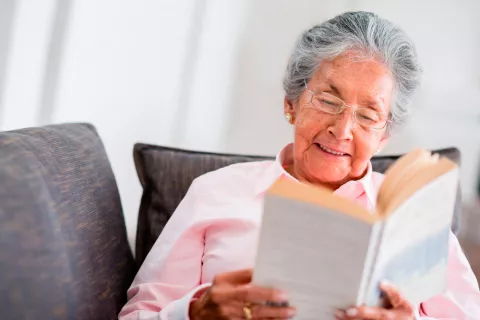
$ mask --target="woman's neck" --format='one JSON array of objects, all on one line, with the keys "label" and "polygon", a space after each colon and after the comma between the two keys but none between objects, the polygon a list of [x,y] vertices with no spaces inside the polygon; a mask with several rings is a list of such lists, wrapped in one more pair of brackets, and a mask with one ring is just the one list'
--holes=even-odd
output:
[{"label": "woman's neck", "polygon": [[310,180],[297,173],[295,169],[295,165],[291,165],[285,168],[285,171],[300,182],[304,183],[308,183],[335,191],[336,190],[344,184],[351,180],[358,180],[365,176],[368,170],[368,167],[365,171],[360,177],[353,179],[348,177],[341,181],[335,182],[325,182],[317,180],[313,181]]},{"label": "woman's neck", "polygon": [[291,165],[287,167],[286,166],[285,171],[300,182],[305,183],[313,184],[314,185],[323,187],[331,190],[334,191],[339,187],[341,187],[336,185],[320,182],[321,181],[312,182],[300,175],[296,173],[295,166]]}]

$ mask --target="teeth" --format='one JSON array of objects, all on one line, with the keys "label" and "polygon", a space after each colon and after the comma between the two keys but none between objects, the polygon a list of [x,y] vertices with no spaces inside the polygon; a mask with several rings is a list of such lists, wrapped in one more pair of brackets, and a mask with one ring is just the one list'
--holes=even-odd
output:
[{"label": "teeth", "polygon": [[346,154],[343,153],[339,153],[327,148],[327,147],[324,146],[319,144],[320,148],[325,151],[334,155],[337,155],[342,156]]}]

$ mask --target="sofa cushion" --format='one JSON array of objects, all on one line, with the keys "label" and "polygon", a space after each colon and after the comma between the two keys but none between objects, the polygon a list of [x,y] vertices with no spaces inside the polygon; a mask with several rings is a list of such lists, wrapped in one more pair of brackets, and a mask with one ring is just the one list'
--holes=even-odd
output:
[{"label": "sofa cushion", "polygon": [[[235,163],[273,159],[273,157],[269,157],[199,152],[138,143],[134,148],[134,157],[136,168],[143,190],[138,220],[135,258],[138,264],[142,263],[170,217],[186,193],[193,180],[203,174]],[[400,156],[377,156],[372,159],[373,170],[382,173]],[[459,163],[460,159],[460,154],[458,150],[453,148],[434,151]],[[453,230],[457,229],[457,218],[454,219]]]},{"label": "sofa cushion", "polygon": [[3,319],[115,319],[126,300],[126,291],[132,280],[136,270],[132,254],[128,244],[122,209],[115,179],[101,141],[94,128],[86,124],[68,124],[26,129],[0,133],[0,284],[0,308]]}]

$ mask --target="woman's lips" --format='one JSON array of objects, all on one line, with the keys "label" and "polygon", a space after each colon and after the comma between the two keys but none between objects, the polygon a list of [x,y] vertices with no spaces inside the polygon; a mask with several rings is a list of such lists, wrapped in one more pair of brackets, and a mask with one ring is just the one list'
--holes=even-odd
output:
[{"label": "woman's lips", "polygon": [[322,145],[318,143],[315,143],[322,151],[328,154],[341,157],[344,156],[350,156],[349,154],[341,151],[330,148],[326,146]]}]

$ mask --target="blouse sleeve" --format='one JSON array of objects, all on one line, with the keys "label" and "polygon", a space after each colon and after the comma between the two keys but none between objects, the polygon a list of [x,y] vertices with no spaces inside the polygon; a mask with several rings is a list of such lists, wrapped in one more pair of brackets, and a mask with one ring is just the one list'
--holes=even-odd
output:
[{"label": "blouse sleeve", "polygon": [[425,320],[467,320],[480,319],[480,293],[477,280],[462,250],[456,237],[451,232],[449,243],[449,259],[447,267],[447,287],[445,293],[437,296],[421,304],[420,311],[420,319]]},{"label": "blouse sleeve", "polygon": [[210,284],[200,285],[202,269],[202,258],[204,251],[204,235],[206,226],[195,222],[195,215],[198,193],[198,187],[194,181],[186,195],[166,225],[141,267],[127,293],[128,301],[119,314],[119,319],[123,320],[136,319],[144,320],[149,319],[188,319],[189,305],[193,297]]}]

